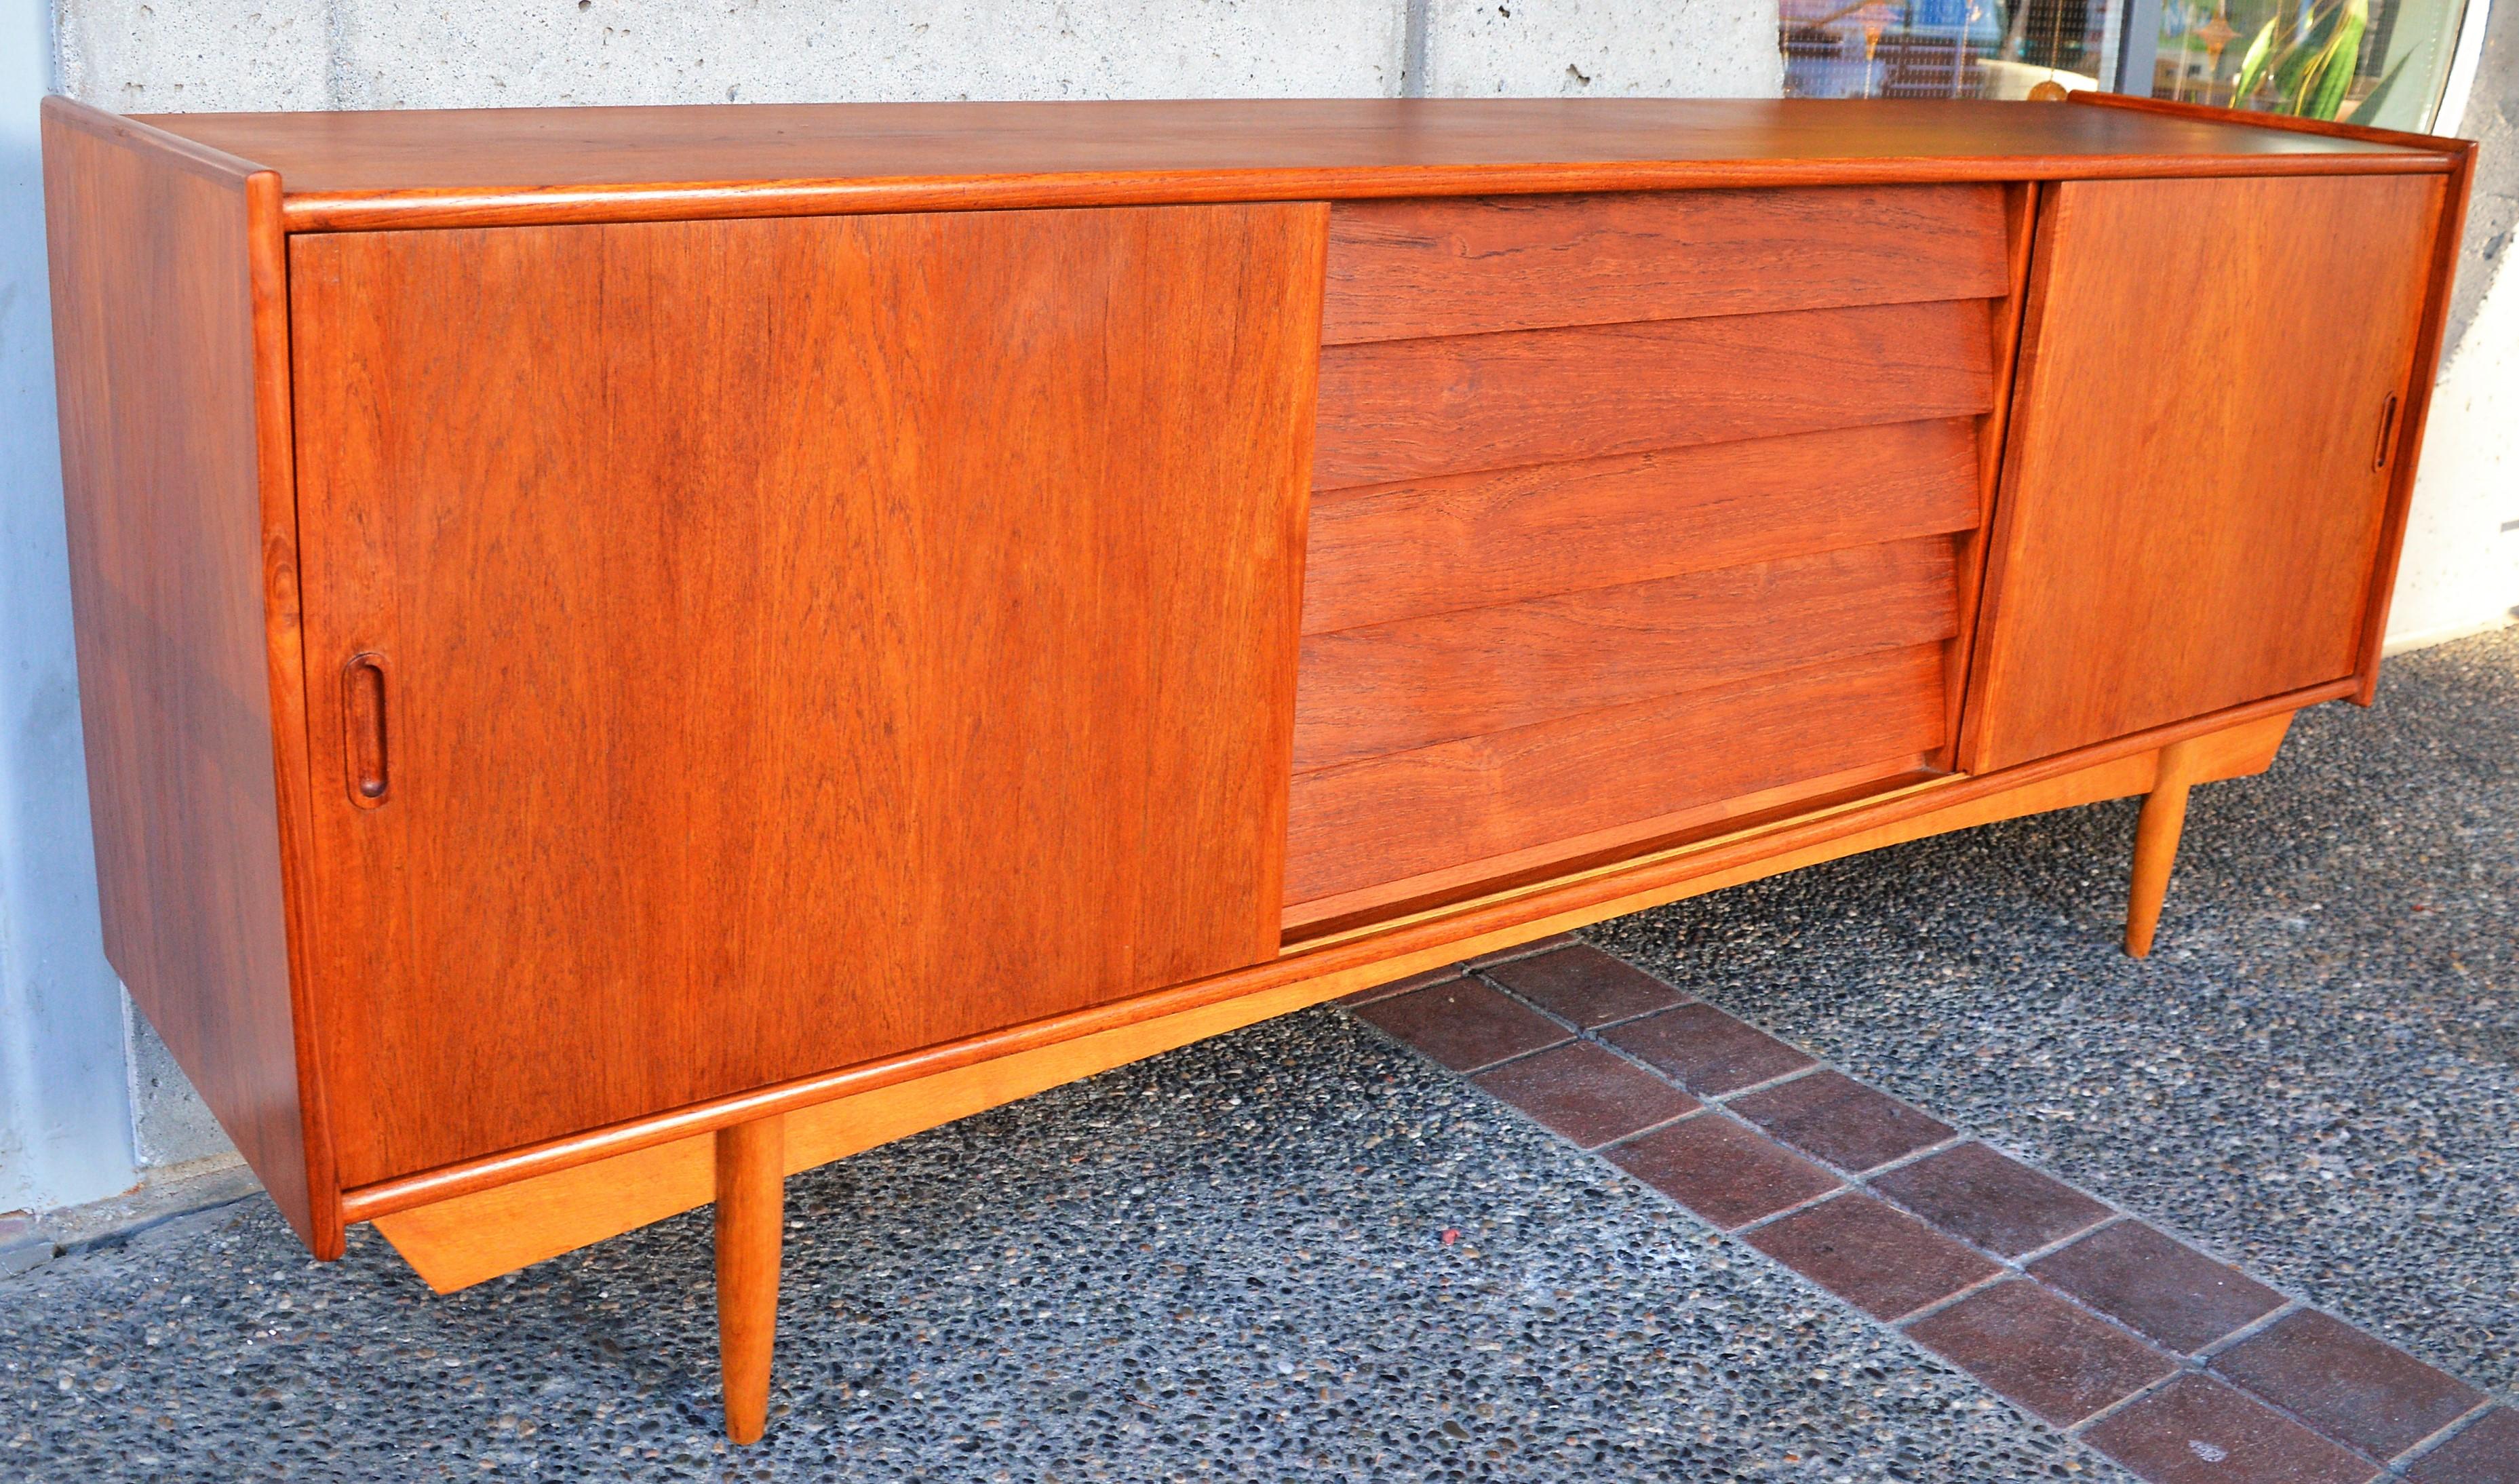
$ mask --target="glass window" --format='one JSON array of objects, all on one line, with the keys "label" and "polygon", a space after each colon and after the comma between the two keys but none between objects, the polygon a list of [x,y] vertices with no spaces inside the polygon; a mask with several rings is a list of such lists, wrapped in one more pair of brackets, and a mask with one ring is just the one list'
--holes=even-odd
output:
[{"label": "glass window", "polygon": [[2052,79],[2068,88],[2099,89],[2102,58],[2113,38],[2114,8],[2104,0],[1782,0],[1782,44],[1786,60],[1786,97],[2024,98],[2037,82]]},{"label": "glass window", "polygon": [[1780,0],[1786,97],[2019,98],[2051,79],[2068,89],[2144,88],[2158,97],[2418,130],[2429,127],[2447,78],[2466,0]]},{"label": "glass window", "polygon": [[2152,96],[2411,130],[2428,128],[2448,74],[2463,11],[2463,0],[2163,0],[2150,85]]}]

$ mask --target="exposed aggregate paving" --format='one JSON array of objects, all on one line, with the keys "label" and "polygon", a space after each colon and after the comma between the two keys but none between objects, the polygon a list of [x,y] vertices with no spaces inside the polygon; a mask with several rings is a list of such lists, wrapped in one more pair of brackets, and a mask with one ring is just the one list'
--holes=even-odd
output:
[{"label": "exposed aggregate paving", "polygon": [[1969,1379],[1703,1229],[1664,1200],[1326,1008],[1174,1054],[843,1162],[795,1182],[773,1419],[765,1444],[736,1452],[718,1441],[706,1214],[694,1214],[461,1294],[434,1298],[366,1231],[340,1265],[311,1264],[261,1200],[113,1250],[64,1258],[0,1289],[0,1476],[55,1482],[111,1479],[793,1478],[985,1480],[1353,1479],[2123,1479],[2112,1466],[2003,1407]]},{"label": "exposed aggregate paving", "polygon": [[[742,1451],[718,1439],[705,1212],[446,1298],[434,1297],[364,1229],[340,1265],[313,1265],[259,1199],[0,1282],[0,1477],[37,1481],[243,1479],[2033,1479],[2127,1477],[1932,1359],[1337,1012],[1323,1009],[1164,1057],[797,1179],[771,1437]],[[2132,965],[2113,947],[2133,808],[2115,805],[1922,843],[1604,926],[1594,939],[2491,1387],[2510,1386],[2519,1329],[2519,999],[2509,907],[2519,876],[2519,633],[2398,660],[2378,713],[2312,712],[2270,777],[2200,789],[2156,958]]]},{"label": "exposed aggregate paving", "polygon": [[2507,1391],[2519,1382],[2519,628],[2390,660],[2376,709],[2327,704],[2302,714],[2270,773],[2197,788],[2154,957],[2138,963],[2117,949],[2136,804],[2102,805],[1928,840],[1605,924],[1583,936],[2063,1177],[2174,1230],[2481,1386]]}]

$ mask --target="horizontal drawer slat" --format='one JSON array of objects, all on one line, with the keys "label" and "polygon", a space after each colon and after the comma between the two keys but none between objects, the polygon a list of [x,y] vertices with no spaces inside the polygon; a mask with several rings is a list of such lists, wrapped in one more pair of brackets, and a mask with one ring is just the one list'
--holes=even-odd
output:
[{"label": "horizontal drawer slat", "polygon": [[1991,340],[1985,300],[1955,301],[1620,325],[1327,347],[1322,352],[1313,485],[1321,490],[1826,429],[1982,414],[1991,408]]},{"label": "horizontal drawer slat", "polygon": [[1330,217],[1323,340],[1328,344],[1546,327],[2004,295],[2008,287],[2002,187],[1948,185],[1714,191],[1338,202]]},{"label": "horizontal drawer slat", "polygon": [[1348,892],[1287,904],[1282,920],[1287,942],[1307,939],[1627,861],[1678,846],[1816,811],[1943,776],[1932,753],[1872,762],[1841,773],[1810,778],[1552,841],[1502,855],[1484,857]]},{"label": "horizontal drawer slat", "polygon": [[1914,646],[1957,633],[1956,550],[1949,537],[1925,537],[1309,636],[1303,644],[1295,723],[1295,769],[1303,771],[1688,691],[1865,651]]},{"label": "horizontal drawer slat", "polygon": [[1977,524],[1980,475],[1974,421],[1954,418],[1835,430],[1468,474],[1321,494],[1311,507],[1302,623],[1307,634],[1748,563],[1796,553],[1970,529]]},{"label": "horizontal drawer slat", "polygon": [[1286,901],[1301,903],[1791,783],[1926,752],[1944,739],[1944,644],[1932,643],[1762,676],[1754,679],[1300,774],[1292,783]]}]

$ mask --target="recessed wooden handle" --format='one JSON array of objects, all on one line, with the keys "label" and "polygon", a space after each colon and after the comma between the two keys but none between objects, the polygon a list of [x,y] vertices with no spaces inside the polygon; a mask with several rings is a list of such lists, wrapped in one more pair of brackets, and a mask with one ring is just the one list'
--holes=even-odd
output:
[{"label": "recessed wooden handle", "polygon": [[2389,458],[2394,428],[2399,409],[2399,399],[2397,394],[2391,393],[2386,397],[2383,407],[2378,438],[2372,466],[2374,470],[2385,468]]},{"label": "recessed wooden handle", "polygon": [[356,655],[344,665],[342,679],[343,727],[346,776],[351,801],[363,808],[375,808],[386,803],[390,787],[385,664],[383,655],[370,650]]}]

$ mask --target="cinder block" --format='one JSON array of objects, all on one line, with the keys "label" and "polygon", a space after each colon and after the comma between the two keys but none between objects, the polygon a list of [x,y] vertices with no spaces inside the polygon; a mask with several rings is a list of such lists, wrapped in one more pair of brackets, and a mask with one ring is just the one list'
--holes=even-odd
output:
[{"label": "cinder block", "polygon": [[1781,88],[1783,74],[1776,0],[1427,0],[1426,54],[1428,97],[1612,96],[1773,97]]}]

